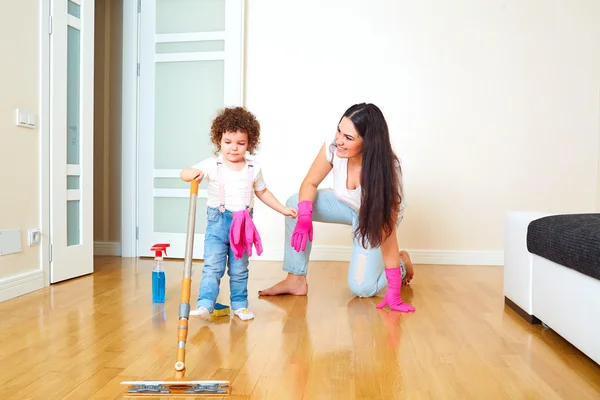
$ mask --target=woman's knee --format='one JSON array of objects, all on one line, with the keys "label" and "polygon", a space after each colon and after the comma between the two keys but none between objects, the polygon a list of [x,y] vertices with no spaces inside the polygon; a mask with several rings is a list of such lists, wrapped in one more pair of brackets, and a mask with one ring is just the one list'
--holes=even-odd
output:
[{"label": "woman's knee", "polygon": [[348,284],[350,289],[356,296],[363,297],[371,297],[376,295],[383,287],[387,285],[387,281],[383,275],[383,261],[381,257],[381,252],[376,249],[369,251],[355,247],[353,253],[348,272]]},{"label": "woman's knee", "polygon": [[377,284],[377,282],[364,282],[360,284],[354,280],[350,280],[348,281],[350,291],[355,295],[359,297],[373,297],[378,293],[380,289]]},{"label": "woman's knee", "polygon": [[360,268],[355,268],[350,271],[349,270],[348,283],[350,291],[355,295],[359,297],[373,297],[380,291],[385,284],[380,278],[380,277],[373,274],[367,274],[366,271],[360,271]]},{"label": "woman's knee", "polygon": [[286,207],[291,208],[297,208],[299,200],[299,193],[295,193],[286,200]]}]

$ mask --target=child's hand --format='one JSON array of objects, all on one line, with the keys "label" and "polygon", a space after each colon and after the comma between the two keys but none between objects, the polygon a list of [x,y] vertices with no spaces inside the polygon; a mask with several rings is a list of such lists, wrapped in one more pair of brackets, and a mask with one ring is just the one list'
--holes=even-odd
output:
[{"label": "child's hand", "polygon": [[196,180],[200,183],[202,180],[204,176],[203,172],[197,169],[193,168],[185,168],[181,171],[180,175],[181,179],[185,182],[190,182],[195,179]]},{"label": "child's hand", "polygon": [[283,215],[286,216],[291,217],[295,219],[297,215],[297,210],[293,208],[284,208],[282,212]]},{"label": "child's hand", "polygon": [[194,179],[200,183],[202,180],[204,176],[203,172],[197,169],[191,168],[187,170],[188,174],[188,181],[190,181],[194,180]]},{"label": "child's hand", "polygon": [[199,184],[202,180],[204,176],[203,172],[199,170],[194,170],[193,169],[194,173],[191,177],[191,179],[194,179],[198,181]]}]

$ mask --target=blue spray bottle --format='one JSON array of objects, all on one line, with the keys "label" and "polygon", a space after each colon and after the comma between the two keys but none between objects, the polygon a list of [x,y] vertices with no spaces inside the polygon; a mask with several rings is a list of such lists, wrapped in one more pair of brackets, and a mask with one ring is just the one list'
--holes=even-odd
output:
[{"label": "blue spray bottle", "polygon": [[155,252],[155,258],[156,264],[152,272],[152,299],[154,303],[165,303],[166,279],[164,270],[161,263],[163,259],[163,251],[166,256],[166,247],[170,247],[170,244],[166,244],[155,244],[150,250]]}]

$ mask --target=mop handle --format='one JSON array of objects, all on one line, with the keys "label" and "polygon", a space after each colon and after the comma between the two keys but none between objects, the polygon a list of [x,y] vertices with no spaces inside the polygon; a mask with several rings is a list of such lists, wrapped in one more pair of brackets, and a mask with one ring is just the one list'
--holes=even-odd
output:
[{"label": "mop handle", "polygon": [[178,331],[177,335],[178,339],[177,360],[175,364],[175,379],[182,379],[185,374],[185,348],[188,332],[188,325],[190,308],[191,274],[193,255],[193,250],[195,231],[195,222],[197,201],[198,189],[198,183],[194,178],[191,183],[186,245],[183,275],[181,293],[179,311]]},{"label": "mop handle", "polygon": [[[198,189],[198,183],[195,179],[191,181],[190,194],[190,200],[188,218],[186,249],[184,267],[184,273],[183,278],[191,278],[191,271],[193,255],[193,250],[195,231],[195,224]],[[189,302],[189,292],[187,301]]]}]

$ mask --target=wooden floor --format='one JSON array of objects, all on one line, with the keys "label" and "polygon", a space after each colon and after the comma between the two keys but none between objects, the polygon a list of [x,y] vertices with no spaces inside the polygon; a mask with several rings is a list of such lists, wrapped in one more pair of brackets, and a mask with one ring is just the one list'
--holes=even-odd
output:
[{"label": "wooden floor", "polygon": [[[188,377],[196,379],[229,379],[232,383],[231,399],[600,399],[600,367],[549,329],[529,325],[503,304],[501,267],[416,266],[416,275],[410,289],[404,291],[404,299],[416,307],[416,314],[407,315],[375,309],[378,298],[358,299],[347,291],[346,263],[313,262],[309,271],[309,297],[258,298],[257,291],[267,287],[283,276],[278,263],[253,262],[249,287],[250,306],[257,318],[247,323],[227,316],[213,322],[192,320],[188,338]],[[0,304],[0,399],[122,399],[120,381],[132,379],[165,379],[172,375],[176,346],[176,332],[182,262],[167,262],[168,299],[164,308],[151,303],[151,261],[98,256],[95,274],[66,282]],[[193,283],[193,300],[197,294],[201,265],[197,263]],[[223,278],[221,300],[228,304],[228,277]]]}]

